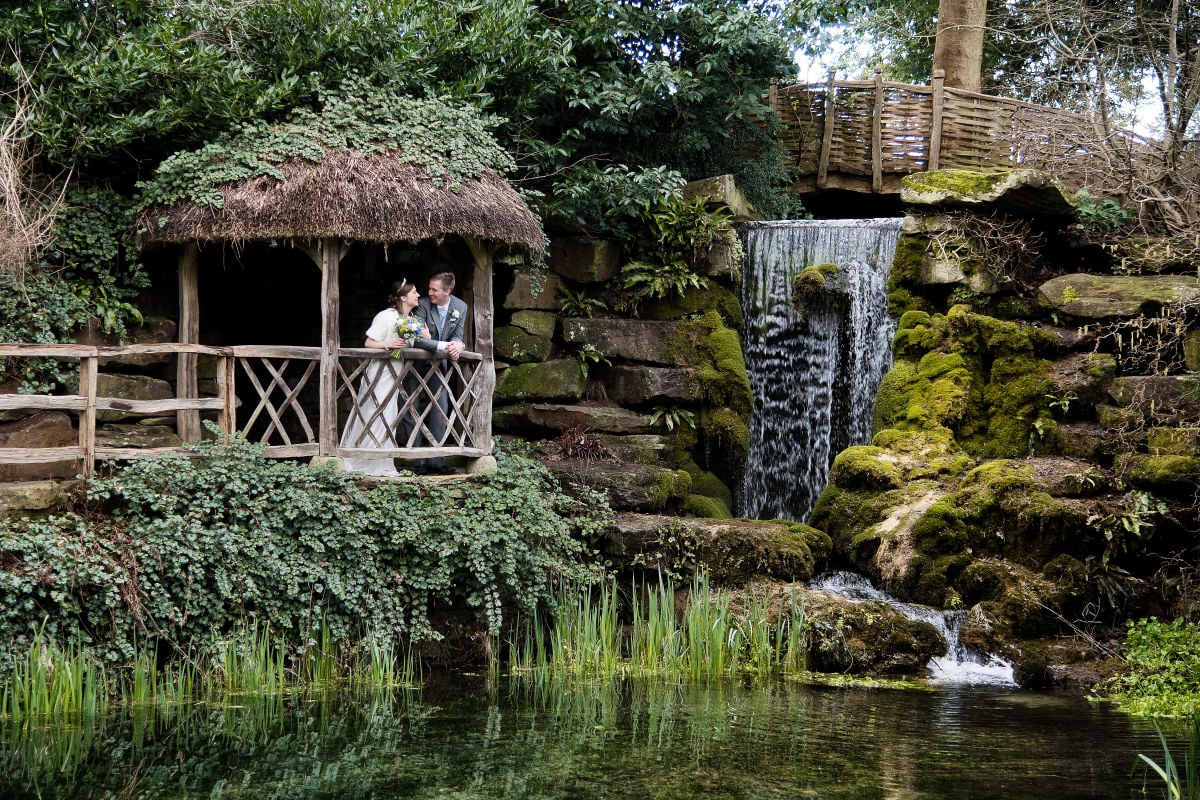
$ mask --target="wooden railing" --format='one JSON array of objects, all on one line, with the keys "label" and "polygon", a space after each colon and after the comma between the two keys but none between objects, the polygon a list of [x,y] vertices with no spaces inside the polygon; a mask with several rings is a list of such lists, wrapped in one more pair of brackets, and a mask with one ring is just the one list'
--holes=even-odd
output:
[{"label": "wooden railing", "polygon": [[782,125],[786,165],[799,173],[798,191],[838,188],[864,192],[897,193],[901,176],[926,170],[957,169],[991,172],[1021,167],[1044,170],[1063,183],[1074,188],[1087,186],[1098,192],[1118,191],[1132,170],[1143,170],[1155,162],[1158,144],[1127,129],[1108,132],[1087,116],[1010,99],[985,95],[945,86],[942,77],[936,73],[930,86],[887,82],[877,70],[874,80],[835,81],[832,73],[825,84],[772,85],[767,100]]},{"label": "wooden railing", "polygon": [[[247,346],[215,347],[190,344],[156,344],[104,347],[78,345],[0,344],[0,358],[43,358],[79,362],[78,380],[73,395],[0,394],[0,411],[64,411],[77,418],[78,443],[70,446],[33,448],[0,447],[0,464],[27,464],[78,461],[85,477],[93,474],[97,460],[135,458],[184,449],[180,447],[108,447],[97,445],[97,411],[115,411],[132,416],[154,416],[166,414],[210,416],[225,434],[241,433],[249,441],[265,444],[268,457],[350,456],[411,458],[456,455],[479,457],[491,453],[490,400],[495,378],[479,353],[464,352],[456,363],[416,349],[405,350],[403,360],[390,358],[387,352],[357,348],[337,350],[336,384],[328,387],[332,403],[321,402],[326,389],[320,385],[322,347]],[[105,361],[127,355],[165,355],[215,359],[215,384],[210,396],[139,400],[99,396],[100,365]],[[321,440],[321,430],[342,430],[346,419],[359,412],[360,384],[367,364],[381,359],[391,386],[384,403],[396,403],[399,418],[411,419],[413,432],[406,441],[366,442],[359,447],[340,448],[338,441]],[[337,419],[327,426],[319,422],[322,407],[338,408]]]}]

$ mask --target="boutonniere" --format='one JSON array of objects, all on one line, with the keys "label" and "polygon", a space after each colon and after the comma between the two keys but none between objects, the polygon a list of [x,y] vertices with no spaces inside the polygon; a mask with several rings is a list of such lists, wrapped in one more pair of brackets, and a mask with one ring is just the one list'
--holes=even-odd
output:
[{"label": "boutonniere", "polygon": [[457,321],[460,315],[460,313],[456,308],[450,312],[450,316],[451,320]]}]

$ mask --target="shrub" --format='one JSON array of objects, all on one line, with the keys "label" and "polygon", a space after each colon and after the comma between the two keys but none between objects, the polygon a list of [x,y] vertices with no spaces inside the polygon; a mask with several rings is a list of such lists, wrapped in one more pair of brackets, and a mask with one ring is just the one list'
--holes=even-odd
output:
[{"label": "shrub", "polygon": [[499,470],[481,479],[459,506],[437,485],[390,483],[359,490],[352,475],[264,457],[262,449],[236,438],[196,444],[196,457],[171,456],[135,461],[110,478],[92,483],[84,509],[48,520],[0,521],[0,626],[8,635],[0,644],[0,666],[26,650],[39,629],[56,639],[86,643],[108,660],[128,660],[139,640],[149,637],[174,650],[186,651],[246,626],[266,626],[302,647],[323,624],[337,638],[369,628],[382,637],[438,638],[430,612],[439,603],[461,602],[482,610],[488,629],[498,633],[506,605],[530,614],[553,601],[558,583],[588,581],[593,574],[584,540],[595,537],[607,507],[589,495],[575,499],[561,492],[548,473],[529,459],[501,454]]}]

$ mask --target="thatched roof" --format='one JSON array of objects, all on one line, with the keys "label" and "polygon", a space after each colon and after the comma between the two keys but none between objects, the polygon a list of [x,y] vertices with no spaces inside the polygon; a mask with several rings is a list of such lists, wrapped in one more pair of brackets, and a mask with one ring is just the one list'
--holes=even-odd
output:
[{"label": "thatched roof", "polygon": [[423,168],[396,155],[377,154],[368,157],[328,148],[320,164],[296,157],[279,165],[285,179],[261,176],[223,186],[224,207],[212,208],[188,200],[169,207],[152,207],[142,213],[139,227],[142,244],[200,241],[237,241],[334,238],[385,243],[460,235],[507,244],[538,255],[545,247],[540,224],[512,187],[494,172],[486,171],[478,178],[458,179],[456,186],[435,185]]}]

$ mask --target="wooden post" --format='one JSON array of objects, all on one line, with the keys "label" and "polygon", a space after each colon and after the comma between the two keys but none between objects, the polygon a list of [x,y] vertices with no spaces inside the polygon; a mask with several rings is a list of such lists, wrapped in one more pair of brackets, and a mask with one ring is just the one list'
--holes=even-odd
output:
[{"label": "wooden post", "polygon": [[874,67],[874,102],[872,112],[872,141],[871,148],[872,170],[872,193],[881,193],[883,184],[882,141],[882,115],[884,99],[884,92],[881,66]]},{"label": "wooden post", "polygon": [[236,357],[230,354],[219,357],[217,375],[218,393],[223,403],[222,409],[219,413],[218,423],[224,433],[232,436],[236,431],[236,400],[235,385]]},{"label": "wooden post", "polygon": [[934,171],[940,169],[940,156],[945,96],[944,89],[945,77],[944,70],[938,69],[933,71],[932,80],[932,112],[928,159],[928,171]]},{"label": "wooden post", "polygon": [[325,457],[334,456],[338,441],[336,398],[338,373],[338,351],[340,347],[339,318],[340,291],[339,282],[339,265],[347,249],[338,239],[327,238],[321,240],[318,250],[318,262],[322,272],[322,339],[320,372],[319,455]]},{"label": "wooden post", "polygon": [[835,121],[834,116],[835,69],[829,69],[825,94],[823,132],[818,167],[817,184],[818,188],[824,188],[827,184],[830,155]]},{"label": "wooden post", "polygon": [[[178,341],[182,344],[199,344],[198,251],[198,243],[190,242],[184,245],[179,264],[179,316]],[[177,359],[177,397],[183,399],[194,399],[198,397],[197,355],[193,353],[180,353]],[[195,410],[179,410],[177,414],[177,432],[182,442],[194,442],[201,438],[200,413]]]},{"label": "wooden post", "polygon": [[463,237],[471,250],[474,260],[473,291],[472,305],[475,333],[473,349],[481,355],[482,359],[477,368],[480,372],[480,392],[473,406],[468,424],[472,445],[490,453],[493,447],[491,426],[492,420],[492,404],[496,381],[493,341],[494,315],[493,308],[493,274],[492,264],[493,246],[472,237]]},{"label": "wooden post", "polygon": [[96,430],[98,357],[94,355],[80,358],[79,394],[84,398],[84,407],[80,414],[79,429],[79,441],[83,457],[83,474],[85,478],[92,478],[95,468]]},{"label": "wooden post", "polygon": [[767,99],[770,110],[776,117],[780,117],[777,111],[778,95],[778,87],[779,81],[777,77],[772,77],[769,82]]}]

